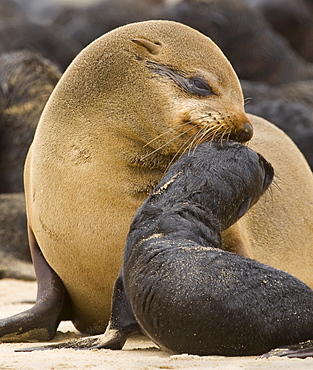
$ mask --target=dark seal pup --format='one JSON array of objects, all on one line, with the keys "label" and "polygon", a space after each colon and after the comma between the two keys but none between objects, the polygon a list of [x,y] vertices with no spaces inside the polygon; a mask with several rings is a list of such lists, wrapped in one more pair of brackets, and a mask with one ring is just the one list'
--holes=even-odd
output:
[{"label": "dark seal pup", "polygon": [[262,354],[279,345],[288,345],[312,338],[313,320],[313,292],[309,287],[291,275],[255,261],[222,250],[221,232],[238,220],[253,205],[269,186],[273,177],[273,170],[270,164],[250,149],[238,144],[226,143],[221,146],[217,144],[201,144],[191,156],[186,155],[174,165],[137,213],[131,225],[126,245],[123,267],[115,286],[112,313],[110,324],[105,334],[112,344],[104,347],[116,348],[118,341],[121,346],[123,335],[135,331],[137,321],[141,329],[160,347],[172,352],[202,355],[216,355],[237,356]]},{"label": "dark seal pup", "polygon": [[131,225],[126,244],[123,266],[115,285],[110,323],[104,335],[58,345],[41,347],[35,349],[68,348],[102,348],[121,349],[128,336],[141,330],[160,347],[172,352],[202,355],[216,355],[237,356],[262,354],[279,345],[295,343],[312,338],[313,320],[313,292],[309,287],[289,274],[252,260],[223,250],[221,232],[239,219],[254,204],[270,185],[273,177],[273,168],[262,156],[242,145],[229,142],[222,145],[216,143],[199,145],[194,152],[185,154],[174,164],[137,213]]}]

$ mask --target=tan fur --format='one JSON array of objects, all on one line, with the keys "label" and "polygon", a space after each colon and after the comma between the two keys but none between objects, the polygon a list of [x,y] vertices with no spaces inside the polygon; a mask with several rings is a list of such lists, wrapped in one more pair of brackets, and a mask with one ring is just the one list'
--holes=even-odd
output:
[{"label": "tan fur", "polygon": [[312,172],[302,154],[293,142],[280,129],[261,118],[249,115],[250,119],[254,126],[254,138],[249,142],[249,146],[264,156],[273,165],[275,172],[275,182],[270,189],[246,215],[236,224],[228,230],[224,236],[240,237],[248,255],[257,260],[290,273],[297,277],[313,288],[313,277],[312,273],[313,259],[312,239],[313,233],[313,179]]},{"label": "tan fur", "polygon": [[[170,161],[191,134],[198,132],[196,128],[171,142],[178,135],[187,128],[175,130],[173,125],[179,125],[185,120],[198,118],[210,112],[225,112],[230,130],[236,131],[248,121],[243,108],[243,98],[239,82],[229,63],[215,44],[200,33],[178,23],[163,21],[150,21],[122,27],[101,37],[80,53],[65,73],[53,93],[42,115],[25,167],[25,183],[29,224],[46,259],[63,281],[71,297],[76,318],[75,324],[79,330],[92,333],[104,330],[109,315],[112,287],[120,266],[125,239],[132,217],[151,189],[159,181]],[[183,71],[191,77],[195,74],[204,76],[218,95],[205,97],[189,94],[167,77],[158,76],[147,68],[146,61],[167,65]],[[133,42],[132,39],[145,39],[161,45],[157,53],[150,53],[143,43]],[[168,142],[170,143],[153,155],[142,158]],[[203,125],[216,125],[215,121],[208,118]],[[164,133],[159,140],[152,140]]]},{"label": "tan fur", "polygon": [[[112,287],[120,266],[126,234],[133,215],[154,185],[159,181],[166,168],[175,155],[200,130],[193,125],[177,127],[188,120],[200,120],[202,127],[223,126],[226,133],[240,131],[248,120],[243,108],[243,98],[238,79],[229,63],[214,43],[196,31],[177,23],[165,21],[150,21],[122,27],[101,37],[81,52],[64,74],[49,100],[43,113],[25,165],[25,181],[28,222],[47,261],[62,279],[71,297],[75,315],[74,323],[79,330],[90,333],[103,332],[109,317]],[[152,73],[146,66],[147,61],[172,67],[185,72],[187,76],[199,75],[206,78],[216,95],[205,97],[200,97],[186,92],[169,78]],[[131,39],[146,40],[162,46],[159,48],[147,48],[144,42],[135,42]],[[215,118],[199,119],[210,112]],[[283,199],[294,196],[295,188],[290,195],[284,194]],[[173,140],[180,133],[184,132],[191,127],[189,132]],[[155,154],[147,155],[160,147]],[[197,141],[205,139],[200,136]]]}]

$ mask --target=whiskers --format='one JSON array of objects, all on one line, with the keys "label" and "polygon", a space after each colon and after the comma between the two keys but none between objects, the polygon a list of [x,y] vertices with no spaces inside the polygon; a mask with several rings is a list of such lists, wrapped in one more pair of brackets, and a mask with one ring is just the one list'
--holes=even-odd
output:
[{"label": "whiskers", "polygon": [[225,138],[228,140],[231,132],[230,131],[227,124],[225,123],[219,123],[218,126],[210,126],[212,127],[203,126],[194,136],[189,146],[189,154],[191,151],[191,149],[195,150],[199,144],[205,141],[209,141],[211,142],[219,140],[221,144]]},{"label": "whiskers", "polygon": [[[144,156],[141,157],[141,160],[143,160],[157,152],[175,140],[192,130],[200,124],[196,124],[187,130],[181,133],[170,140],[168,141],[164,144],[160,146],[156,149],[149,153]],[[165,135],[171,132],[174,132],[178,130],[178,129],[191,124],[194,122],[192,121],[188,121],[174,128],[171,128],[150,141],[143,146],[145,147],[149,145],[153,142]]]},{"label": "whiskers", "polygon": [[252,99],[253,98],[248,98],[250,97],[244,99],[244,105],[249,104]]},{"label": "whiskers", "polygon": [[[222,123],[210,114],[208,114],[193,120],[186,121],[179,125],[164,132],[145,144],[144,148],[148,146],[152,143],[170,133],[176,133],[178,134],[165,143],[161,145],[156,149],[141,157],[141,160],[144,160],[162,149],[174,141],[187,134],[193,130],[197,130],[194,134],[187,137],[183,144],[178,149],[169,164],[167,168],[178,158],[187,151],[190,155],[195,150],[199,144],[205,141],[210,141],[210,142],[218,140],[221,142],[226,139],[228,140],[232,130],[229,127],[229,123],[222,122]],[[182,132],[179,132],[185,127],[191,125],[192,126]]]}]

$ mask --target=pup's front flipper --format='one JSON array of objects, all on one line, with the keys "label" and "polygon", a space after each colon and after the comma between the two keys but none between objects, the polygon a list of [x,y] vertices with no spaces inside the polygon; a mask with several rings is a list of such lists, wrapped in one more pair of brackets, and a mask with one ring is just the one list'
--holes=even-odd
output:
[{"label": "pup's front flipper", "polygon": [[313,355],[313,340],[307,340],[309,341],[302,342],[297,344],[284,346],[276,348],[265,354],[260,357],[262,358],[268,358],[276,356],[280,357],[297,358],[303,358],[312,357]]},{"label": "pup's front flipper", "polygon": [[74,349],[78,350],[97,349],[103,348],[108,349],[117,350],[121,350],[127,338],[128,337],[138,332],[137,327],[132,330],[129,327],[127,331],[120,330],[120,331],[112,329],[108,327],[105,333],[101,335],[87,337],[82,339],[73,340],[68,342],[65,342],[42,346],[29,347],[21,349],[15,350],[15,352],[25,352],[40,351],[58,349]]}]

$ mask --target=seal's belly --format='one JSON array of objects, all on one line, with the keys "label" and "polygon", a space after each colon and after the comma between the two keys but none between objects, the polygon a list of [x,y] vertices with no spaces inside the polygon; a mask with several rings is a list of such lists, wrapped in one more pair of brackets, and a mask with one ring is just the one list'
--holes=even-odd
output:
[{"label": "seal's belly", "polygon": [[[31,227],[42,252],[50,265],[61,278],[70,296],[75,316],[74,324],[80,331],[88,333],[104,332],[109,317],[113,285],[120,268],[124,246],[129,226],[135,212],[144,199],[145,195],[136,197],[128,190],[125,177],[118,174],[114,175],[112,166],[110,177],[107,173],[101,174],[98,166],[98,175],[94,176],[96,169],[91,166],[83,171],[78,167],[68,167],[66,171],[60,171],[60,166],[46,170],[43,165],[38,165],[32,175],[31,181],[25,183],[28,194],[28,216]],[[113,177],[117,180],[112,182]]]}]

